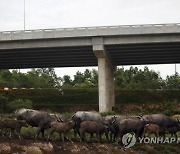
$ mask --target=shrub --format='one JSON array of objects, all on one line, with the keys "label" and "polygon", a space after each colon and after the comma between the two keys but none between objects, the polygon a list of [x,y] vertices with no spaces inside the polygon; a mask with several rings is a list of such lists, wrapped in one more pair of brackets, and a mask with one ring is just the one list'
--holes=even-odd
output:
[{"label": "shrub", "polygon": [[101,115],[103,116],[112,115],[116,115],[117,113],[113,111],[109,112],[102,112]]},{"label": "shrub", "polygon": [[7,111],[12,112],[18,109],[23,108],[32,108],[32,101],[27,99],[15,99],[15,100],[8,103],[7,106]]},{"label": "shrub", "polygon": [[8,99],[2,95],[0,95],[0,108],[1,110],[5,110]]},{"label": "shrub", "polygon": [[[64,112],[65,111],[74,111],[73,108],[76,108],[76,110],[84,110],[84,109],[88,110],[93,109],[98,110],[98,103],[99,99],[98,94],[98,88],[77,88],[73,87],[75,88],[63,88],[63,96],[60,90],[58,89],[21,89],[6,91],[0,91],[0,95],[7,97],[9,102],[11,102],[17,99],[27,99],[32,101],[32,105],[34,109],[44,109],[44,110],[48,109],[52,111]],[[166,112],[168,113],[166,114],[172,114],[171,111],[173,110],[177,113],[179,112],[176,104],[170,102],[180,102],[180,90],[142,90],[144,89],[138,90],[131,90],[119,89],[115,89],[115,99],[116,105],[139,104],[154,104],[158,105],[161,103],[166,104],[162,107],[170,110]],[[6,105],[8,103],[2,103],[5,105],[0,105],[5,108],[5,110],[2,111],[6,111]],[[158,110],[153,110],[153,114],[154,113],[158,112]],[[145,113],[144,109],[142,109],[142,113]],[[0,99],[0,103],[2,102]],[[160,107],[159,109],[162,111]]]},{"label": "shrub", "polygon": [[163,113],[169,116],[171,116],[177,113],[178,109],[177,111],[177,102],[175,99],[174,101],[170,101],[164,102],[165,109]]}]

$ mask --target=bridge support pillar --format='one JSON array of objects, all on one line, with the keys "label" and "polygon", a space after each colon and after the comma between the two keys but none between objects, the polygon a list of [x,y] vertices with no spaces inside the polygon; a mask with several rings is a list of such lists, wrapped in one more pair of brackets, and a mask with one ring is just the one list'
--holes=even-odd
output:
[{"label": "bridge support pillar", "polygon": [[112,111],[112,108],[115,104],[114,84],[114,68],[105,50],[103,45],[93,45],[93,49],[94,53],[96,56],[98,60],[98,74],[99,98],[99,112],[105,112]]}]

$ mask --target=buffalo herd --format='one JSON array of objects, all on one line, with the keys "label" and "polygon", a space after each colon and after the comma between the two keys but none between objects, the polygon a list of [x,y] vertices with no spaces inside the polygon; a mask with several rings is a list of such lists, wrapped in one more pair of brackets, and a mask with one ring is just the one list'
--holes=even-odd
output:
[{"label": "buffalo herd", "polygon": [[[71,141],[72,137],[69,135],[71,130],[75,131],[74,132],[73,140],[87,141],[87,134],[90,134],[89,141],[95,140],[94,139],[93,135],[96,134],[96,139],[98,142],[102,142],[102,135],[105,134],[105,139],[109,142],[119,142],[123,136],[127,133],[133,132],[137,137],[142,137],[148,135],[154,134],[158,137],[160,136],[165,137],[165,134],[170,134],[173,136],[177,137],[177,134],[180,130],[180,120],[172,118],[164,114],[151,114],[139,116],[119,115],[114,115],[102,116],[99,112],[93,111],[77,111],[73,116],[68,119],[64,118],[57,114],[50,114],[44,111],[29,109],[22,108],[15,112],[15,118],[6,118],[0,120],[0,128],[2,137],[7,137],[5,136],[11,137],[16,134],[18,135],[19,139],[22,139],[21,128],[30,126],[33,127],[37,127],[37,131],[35,135],[35,139],[40,139],[40,132],[43,139],[50,140],[52,139],[52,134],[56,131],[63,142],[65,139]],[[44,132],[47,131],[48,137],[45,138]]]}]

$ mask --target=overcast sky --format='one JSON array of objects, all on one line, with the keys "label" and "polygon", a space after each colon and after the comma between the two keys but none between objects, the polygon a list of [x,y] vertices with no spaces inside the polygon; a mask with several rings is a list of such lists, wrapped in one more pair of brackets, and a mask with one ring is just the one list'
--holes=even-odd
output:
[{"label": "overcast sky", "polygon": [[[25,29],[43,29],[56,28],[79,27],[99,26],[122,25],[147,24],[174,23],[180,23],[180,0],[25,0]],[[20,30],[24,29],[24,0],[0,0],[0,31],[5,31]],[[148,67],[155,70],[160,72],[161,76],[164,78],[168,75],[174,74],[174,65],[149,65]],[[57,68],[56,71],[58,76],[62,76],[66,74],[73,76],[77,71],[77,70],[84,71],[85,68]],[[178,63],[177,67],[177,71],[180,72],[180,66]],[[144,66],[138,67],[143,68]]]}]

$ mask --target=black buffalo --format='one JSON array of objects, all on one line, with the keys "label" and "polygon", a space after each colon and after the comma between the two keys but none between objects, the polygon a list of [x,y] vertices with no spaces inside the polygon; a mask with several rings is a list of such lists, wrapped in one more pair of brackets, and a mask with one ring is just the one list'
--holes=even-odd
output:
[{"label": "black buffalo", "polygon": [[26,109],[24,108],[22,109],[21,109],[15,112],[15,113],[17,120],[24,120],[28,123],[27,124],[33,127],[38,127],[37,132],[35,138],[37,139],[41,131],[42,135],[42,137],[45,138],[44,134],[44,130],[50,128],[51,124],[51,122],[60,120],[54,117],[50,116],[47,112],[34,110],[30,109]]},{"label": "black buffalo", "polygon": [[156,124],[162,127],[168,128],[169,127],[173,127],[176,123],[176,121],[170,117],[166,116],[168,115],[162,114],[149,114],[151,115],[146,115],[142,116],[142,120],[143,119],[148,123],[152,124]]}]

